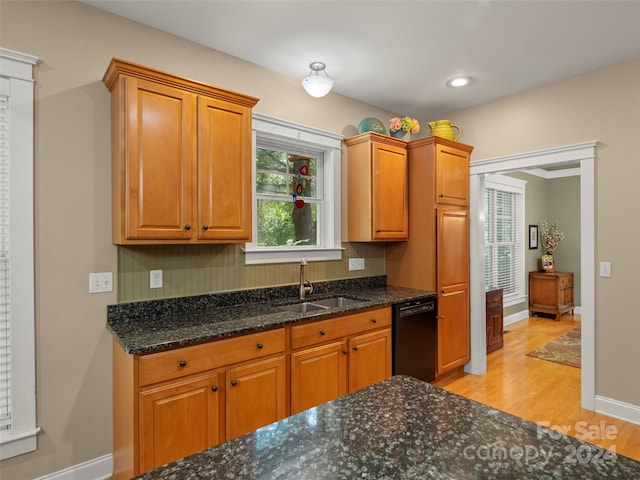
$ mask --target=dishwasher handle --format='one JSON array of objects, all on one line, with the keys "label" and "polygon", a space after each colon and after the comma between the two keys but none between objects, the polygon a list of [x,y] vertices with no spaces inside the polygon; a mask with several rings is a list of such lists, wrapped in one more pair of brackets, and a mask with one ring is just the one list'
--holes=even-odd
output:
[{"label": "dishwasher handle", "polygon": [[428,312],[435,312],[435,302],[430,301],[430,302],[414,304],[400,305],[397,310],[398,318],[401,318]]}]

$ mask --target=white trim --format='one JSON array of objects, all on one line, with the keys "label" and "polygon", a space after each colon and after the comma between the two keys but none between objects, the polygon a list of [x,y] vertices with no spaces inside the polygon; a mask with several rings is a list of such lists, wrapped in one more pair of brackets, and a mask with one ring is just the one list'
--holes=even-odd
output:
[{"label": "white trim", "polygon": [[594,165],[596,140],[583,143],[506,156],[474,161],[470,165],[471,200],[470,204],[471,220],[470,234],[472,244],[476,247],[471,249],[471,360],[465,367],[466,372],[481,374],[486,373],[486,334],[482,328],[485,323],[484,292],[483,284],[484,270],[484,240],[480,233],[484,231],[484,218],[478,214],[479,205],[482,205],[474,190],[483,185],[485,175],[502,172],[517,171],[546,166],[580,163],[581,183],[580,187],[581,207],[581,271],[582,311],[581,348],[582,359],[581,378],[581,404],[584,409],[594,410],[595,406],[595,198]]},{"label": "white trim", "polygon": [[580,176],[580,168],[571,168],[556,170],[546,170],[537,168],[535,169],[525,170],[522,172],[532,175],[540,177],[546,179],[553,179]]},{"label": "white trim", "polygon": [[640,406],[631,404],[613,399],[596,395],[595,398],[595,411],[602,414],[606,415],[629,422],[640,425]]},{"label": "white trim", "polygon": [[[303,258],[309,261],[318,261],[341,260],[343,250],[341,240],[341,173],[342,135],[254,113],[252,118],[254,159],[255,157],[257,136],[263,136],[268,142],[270,139],[299,148],[307,147],[323,153],[322,178],[317,178],[323,189],[323,206],[319,221],[320,246],[285,248],[259,248],[255,245],[257,226],[257,205],[254,194],[253,209],[253,234],[254,242],[245,244],[245,265],[300,262]],[[256,191],[255,160],[252,165],[252,191]]]},{"label": "white trim", "polygon": [[59,471],[38,478],[35,480],[105,480],[111,478],[113,471],[113,454],[108,454],[101,457],[81,463]]},{"label": "white trim", "polygon": [[10,144],[11,180],[10,218],[22,220],[11,223],[10,238],[12,252],[11,297],[12,308],[11,319],[11,354],[12,358],[11,369],[12,414],[11,429],[0,431],[0,460],[35,450],[37,446],[36,436],[39,431],[36,425],[35,348],[34,243],[34,87],[33,72],[37,57],[0,48],[0,76],[8,80],[10,92]]}]

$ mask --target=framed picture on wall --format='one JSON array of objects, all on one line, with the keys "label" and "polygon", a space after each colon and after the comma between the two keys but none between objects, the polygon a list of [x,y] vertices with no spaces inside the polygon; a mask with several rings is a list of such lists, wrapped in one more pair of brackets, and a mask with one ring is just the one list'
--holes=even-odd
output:
[{"label": "framed picture on wall", "polygon": [[538,225],[529,225],[529,249],[538,249]]}]

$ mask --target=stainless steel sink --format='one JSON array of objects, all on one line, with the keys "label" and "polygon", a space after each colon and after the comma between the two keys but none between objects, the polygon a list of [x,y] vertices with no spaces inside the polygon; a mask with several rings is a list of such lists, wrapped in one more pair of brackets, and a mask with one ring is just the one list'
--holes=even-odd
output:
[{"label": "stainless steel sink", "polygon": [[281,306],[278,308],[291,312],[305,314],[314,311],[325,310],[332,308],[343,307],[345,306],[363,302],[366,300],[362,300],[345,297],[333,297],[327,299],[314,301]]},{"label": "stainless steel sink", "polygon": [[346,297],[334,297],[329,299],[314,301],[313,304],[317,305],[321,305],[330,308],[339,307],[343,307],[345,306],[363,302],[363,300],[354,299]]},{"label": "stainless steel sink", "polygon": [[289,311],[295,313],[301,313],[303,314],[319,310],[325,310],[331,307],[318,305],[308,302],[300,303],[288,305],[280,306],[279,309]]}]

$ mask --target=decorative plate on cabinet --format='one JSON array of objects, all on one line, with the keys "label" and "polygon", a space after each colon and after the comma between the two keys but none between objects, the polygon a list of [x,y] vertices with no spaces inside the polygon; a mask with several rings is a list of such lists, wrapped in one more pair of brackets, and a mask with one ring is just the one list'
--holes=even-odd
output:
[{"label": "decorative plate on cabinet", "polygon": [[361,133],[372,132],[381,134],[386,135],[386,129],[382,121],[376,118],[368,117],[362,120],[361,120],[358,126],[358,132]]}]

